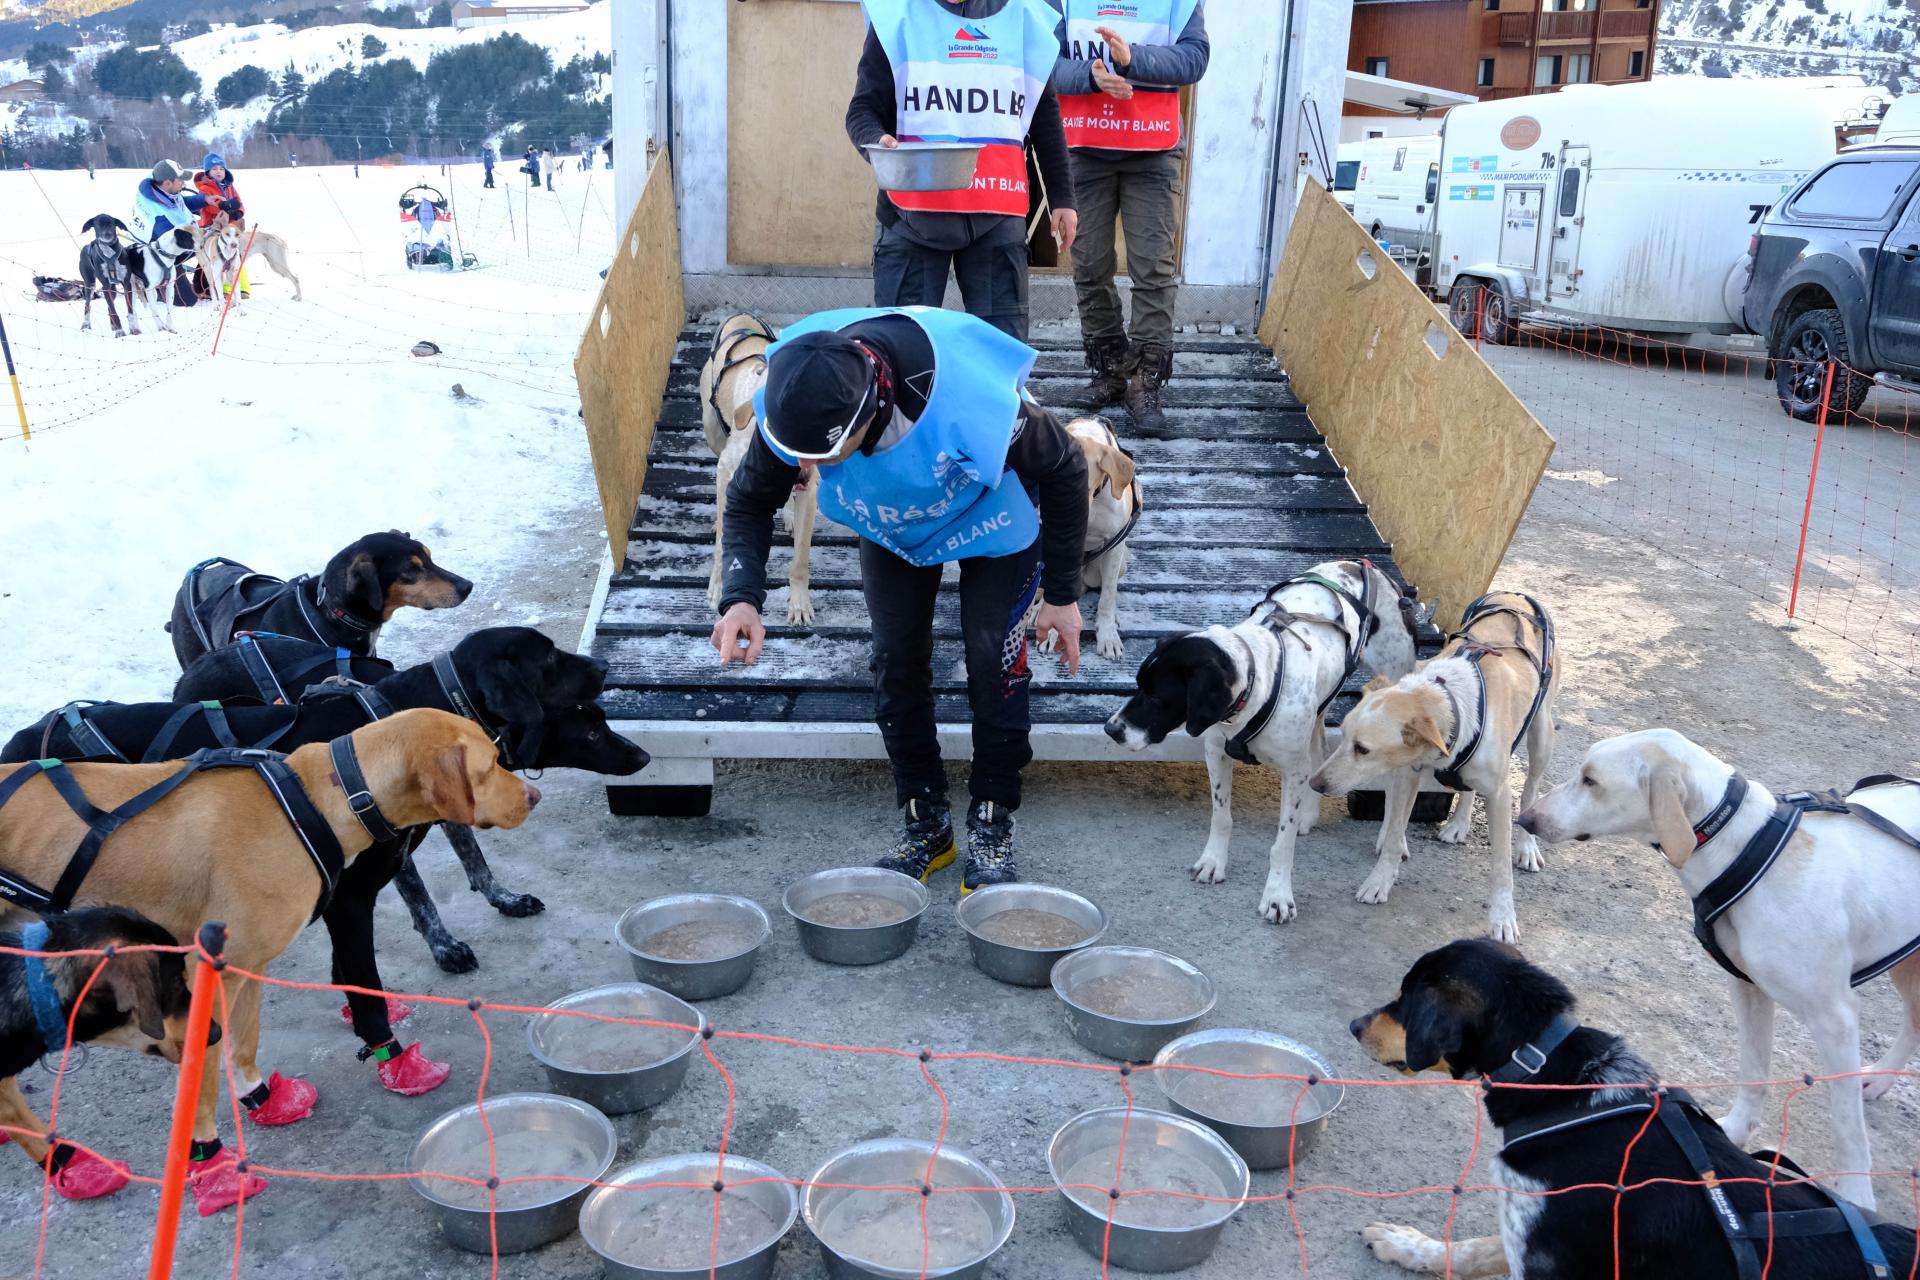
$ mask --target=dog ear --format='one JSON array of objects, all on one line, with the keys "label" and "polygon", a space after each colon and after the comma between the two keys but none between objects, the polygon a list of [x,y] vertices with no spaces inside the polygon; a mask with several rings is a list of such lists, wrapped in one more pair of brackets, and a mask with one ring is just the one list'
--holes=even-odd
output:
[{"label": "dog ear", "polygon": [[117,1010],[122,1013],[133,1013],[135,1025],[149,1039],[160,1041],[166,1038],[165,1020],[155,975],[156,955],[150,951],[116,955],[107,961],[101,979],[113,996]]},{"label": "dog ear", "polygon": [[345,569],[345,595],[367,614],[378,616],[385,612],[385,591],[381,581],[379,570],[372,557],[363,552],[355,555]]},{"label": "dog ear", "polygon": [[124,232],[129,231],[127,225],[118,218],[107,215],[102,215],[107,217],[110,222],[119,230]]},{"label": "dog ear", "polygon": [[505,723],[511,755],[517,767],[532,767],[545,731],[545,708],[517,665],[503,660],[496,660],[480,664],[475,682],[481,703],[492,719]]},{"label": "dog ear", "polygon": [[1446,754],[1450,749],[1433,715],[1423,710],[1406,723],[1403,730],[1403,739],[1407,745],[1423,744]]},{"label": "dog ear", "polygon": [[95,217],[91,217],[81,224],[79,229],[83,232],[91,232],[94,228],[96,220],[101,215],[96,215]]},{"label": "dog ear", "polygon": [[1653,770],[1649,778],[1650,824],[1663,854],[1675,868],[1684,865],[1696,848],[1694,828],[1686,813],[1687,786],[1681,766],[1670,759],[1663,759]]},{"label": "dog ear", "polygon": [[1405,1065],[1409,1072],[1417,1073],[1439,1067],[1458,1079],[1465,1069],[1462,1065],[1467,1018],[1443,993],[1427,988],[1421,988],[1402,996],[1400,1003],[1400,1019],[1405,1037]]},{"label": "dog ear", "polygon": [[437,753],[426,766],[424,781],[427,799],[442,821],[471,826],[476,821],[475,800],[467,767],[466,746],[464,742],[456,742]]},{"label": "dog ear", "polygon": [[1192,736],[1199,736],[1209,728],[1227,718],[1234,699],[1226,663],[1222,657],[1198,665],[1189,678],[1186,691],[1187,703],[1186,731]]},{"label": "dog ear", "polygon": [[1390,687],[1396,683],[1392,678],[1383,674],[1375,674],[1363,687],[1362,694],[1375,692]]},{"label": "dog ear", "polygon": [[1113,495],[1117,500],[1129,492],[1134,481],[1136,473],[1136,462],[1116,445],[1111,445],[1103,449],[1099,469],[1107,477]]}]

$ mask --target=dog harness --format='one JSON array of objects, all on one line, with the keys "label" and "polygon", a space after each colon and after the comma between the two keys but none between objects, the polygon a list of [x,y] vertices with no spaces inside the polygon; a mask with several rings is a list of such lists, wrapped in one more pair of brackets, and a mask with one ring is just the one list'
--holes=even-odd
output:
[{"label": "dog harness", "polygon": [[[1297,622],[1330,625],[1340,631],[1345,640],[1343,674],[1320,704],[1315,714],[1323,715],[1360,663],[1366,641],[1378,631],[1378,619],[1372,607],[1373,593],[1371,572],[1363,572],[1362,594],[1357,598],[1336,580],[1317,574],[1300,575],[1274,586],[1249,614],[1250,619],[1265,607],[1266,614],[1258,620],[1279,639],[1283,633],[1291,633],[1310,652],[1312,643],[1294,627]],[[1228,740],[1225,750],[1232,759],[1249,764],[1258,764],[1250,745],[1265,729],[1275,711],[1284,671],[1285,645],[1280,645],[1268,696],[1252,720]],[[1335,596],[1336,617],[1330,618],[1289,612],[1278,607],[1276,593],[1296,585],[1315,585],[1327,590]],[[1243,710],[1252,687],[1253,651],[1248,645],[1249,690],[1238,697],[1225,718],[1231,720]],[[1354,609],[1355,626],[1348,628],[1344,608]]]},{"label": "dog harness", "polygon": [[328,603],[324,583],[315,583],[313,605],[308,602],[304,588],[313,579],[311,574],[284,580],[256,572],[225,557],[212,557],[194,566],[187,573],[178,594],[202,647],[210,651],[225,646],[245,625],[246,618],[261,614],[291,591],[311,635],[301,638],[328,645],[327,634],[312,611],[316,605],[327,617],[352,630],[370,634],[380,626],[380,619],[369,620],[345,607]]},{"label": "dog harness", "polygon": [[[298,701],[286,695],[286,685],[304,688],[299,683],[313,673],[332,664],[333,670],[329,675],[357,685],[361,683],[354,677],[352,663],[355,656],[349,649],[270,632],[241,631],[234,634],[233,643],[249,676],[263,701],[271,705]],[[258,643],[259,639],[282,639],[304,644],[317,643],[324,651],[302,659],[283,671],[274,667]]]},{"label": "dog harness", "polygon": [[[0,873],[0,898],[34,914],[68,910],[107,839],[130,820],[158,804],[192,776],[206,769],[251,768],[261,779],[289,822],[321,879],[321,889],[310,921],[319,917],[329,903],[346,861],[338,839],[281,754],[263,750],[220,748],[195,752],[176,772],[107,812],[91,804],[62,760],[45,759],[22,765],[0,783],[1,808],[32,778],[44,775],[70,809],[89,828],[52,889],[48,890],[23,879]],[[337,778],[363,826],[372,832],[353,792],[366,792],[349,737],[343,736],[331,744]],[[342,753],[350,763],[350,775],[340,772]],[[391,830],[374,805],[372,815]]]},{"label": "dog harness", "polygon": [[[173,744],[191,721],[204,718],[208,731],[222,748],[248,748],[269,749],[293,727],[293,716],[255,742],[241,743],[233,731],[222,703],[216,699],[180,704],[155,735],[137,763],[155,763],[179,757],[172,751]],[[75,758],[136,764],[92,719],[90,713],[100,708],[113,708],[121,704],[84,701],[74,701],[63,706],[49,722],[43,748],[48,742],[55,723],[65,723]]]},{"label": "dog harness", "polygon": [[[1799,826],[1806,811],[1845,813],[1920,851],[1920,836],[1905,830],[1869,806],[1852,801],[1853,794],[1870,787],[1895,783],[1920,786],[1920,781],[1889,773],[1860,779],[1844,797],[1836,791],[1790,793],[1778,801],[1773,812],[1726,869],[1693,898],[1694,935],[1715,962],[1727,973],[1744,982],[1753,982],[1720,947],[1713,928],[1715,921],[1748,893],[1773,866]],[[1733,774],[1719,803],[1694,829],[1695,850],[1716,837],[1745,801],[1750,786],[1739,772]],[[1885,956],[1853,972],[1848,981],[1853,988],[1868,982],[1920,950],[1919,936]]]},{"label": "dog harness", "polygon": [[725,419],[717,399],[721,380],[734,369],[752,363],[766,364],[765,351],[735,358],[733,350],[741,340],[751,337],[761,337],[770,344],[778,339],[771,327],[756,317],[750,317],[759,328],[743,327],[729,330],[717,336],[710,348],[709,360],[716,356],[722,357],[723,362],[708,392],[708,403],[716,415]]},{"label": "dog harness", "polygon": [[[1533,611],[1531,618],[1508,605],[1490,605],[1491,594],[1480,597],[1466,607],[1460,627],[1448,639],[1468,641],[1456,656],[1465,657],[1474,673],[1479,693],[1479,715],[1471,736],[1454,751],[1445,766],[1433,771],[1434,780],[1452,791],[1471,791],[1459,773],[1478,751],[1486,729],[1487,689],[1481,663],[1487,655],[1510,651],[1520,653],[1535,670],[1538,678],[1536,693],[1507,753],[1510,757],[1524,739],[1542,705],[1551,682],[1556,656],[1556,643],[1552,622],[1541,605],[1532,596],[1517,592]],[[1512,615],[1523,623],[1532,622],[1542,633],[1541,653],[1537,658],[1524,644],[1524,626],[1517,628],[1522,639],[1511,645],[1488,645],[1467,634],[1476,622],[1502,614]],[[1462,705],[1443,677],[1435,677],[1453,706],[1456,740],[1464,722]]]},{"label": "dog harness", "polygon": [[[54,1052],[68,1042],[68,1024],[52,979],[45,966],[43,956],[26,955],[21,957],[27,991],[35,1022],[43,1043],[43,1054]],[[19,948],[27,952],[41,952],[46,951],[51,929],[43,922],[36,920],[23,928],[19,935]]]}]

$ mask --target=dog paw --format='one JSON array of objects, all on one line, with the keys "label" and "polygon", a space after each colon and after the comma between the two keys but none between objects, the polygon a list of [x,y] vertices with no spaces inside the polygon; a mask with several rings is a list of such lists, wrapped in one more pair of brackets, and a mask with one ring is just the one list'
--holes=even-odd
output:
[{"label": "dog paw", "polygon": [[[490,904],[503,915],[518,918],[538,914],[544,911],[544,902],[534,895],[524,894],[502,893],[488,898]],[[468,955],[472,954],[469,948]]]},{"label": "dog paw", "polygon": [[1106,628],[1096,632],[1096,651],[1100,656],[1109,660],[1118,661],[1124,656],[1124,645],[1122,637],[1116,628]]},{"label": "dog paw", "polygon": [[1222,883],[1227,878],[1228,860],[1226,856],[1207,852],[1190,868],[1190,874],[1197,883],[1204,885]]},{"label": "dog paw", "polygon": [[468,945],[457,940],[452,940],[445,944],[432,948],[436,963],[445,972],[456,974],[471,972],[478,968],[477,956]]},{"label": "dog paw", "polygon": [[1290,886],[1276,883],[1270,877],[1260,904],[1260,914],[1267,922],[1278,925],[1290,922],[1297,917],[1297,908]]},{"label": "dog paw", "polygon": [[[1357,899],[1363,903],[1380,904],[1387,902],[1396,879],[1398,867],[1397,860],[1387,862],[1384,867],[1377,864],[1356,893]],[[1406,855],[1403,850],[1401,856],[1403,860]]]},{"label": "dog paw", "polygon": [[1415,1271],[1432,1273],[1437,1255],[1444,1262],[1446,1250],[1443,1245],[1414,1228],[1383,1223],[1374,1223],[1363,1229],[1362,1236],[1368,1248],[1376,1259]]},{"label": "dog paw", "polygon": [[1512,858],[1513,866],[1531,873],[1536,873],[1542,870],[1544,865],[1544,858],[1537,840],[1534,836],[1528,833],[1517,833],[1514,841]]},{"label": "dog paw", "polygon": [[808,597],[790,597],[786,615],[789,626],[810,626],[814,622],[815,611]]},{"label": "dog paw", "polygon": [[1490,912],[1487,933],[1489,938],[1512,945],[1517,945],[1519,941],[1519,933],[1516,917],[1510,905],[1503,910],[1497,909]]},{"label": "dog paw", "polygon": [[1750,1119],[1736,1106],[1735,1110],[1718,1120],[1719,1126],[1730,1142],[1744,1150],[1751,1133],[1752,1125]]}]

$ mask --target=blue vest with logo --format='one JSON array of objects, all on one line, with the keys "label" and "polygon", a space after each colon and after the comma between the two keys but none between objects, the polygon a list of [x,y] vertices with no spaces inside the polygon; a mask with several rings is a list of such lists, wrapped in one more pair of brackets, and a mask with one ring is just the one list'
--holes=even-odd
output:
[{"label": "blue vest with logo", "polygon": [[[905,315],[921,327],[933,347],[936,370],[925,410],[904,436],[891,446],[821,467],[818,502],[826,516],[922,568],[958,559],[1007,555],[1027,549],[1038,535],[1039,516],[1018,477],[1008,478],[1004,463],[1020,416],[1024,384],[1038,356],[1034,350],[991,325],[965,313],[925,307],[843,309],[818,313],[785,328],[766,354],[772,360],[787,340],[809,332],[840,329],[881,316]],[[764,440],[784,461],[793,462],[765,432],[764,393],[755,393],[755,409]]]}]

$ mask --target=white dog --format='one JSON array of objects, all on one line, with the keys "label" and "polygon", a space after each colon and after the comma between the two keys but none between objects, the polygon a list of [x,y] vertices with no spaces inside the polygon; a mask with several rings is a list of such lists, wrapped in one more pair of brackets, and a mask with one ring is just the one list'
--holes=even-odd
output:
[{"label": "white dog", "polygon": [[1136,693],[1106,722],[1107,735],[1135,750],[1161,742],[1178,727],[1202,738],[1211,786],[1212,816],[1207,845],[1190,872],[1201,885],[1226,879],[1232,830],[1232,766],[1227,757],[1265,765],[1282,774],[1280,821],[1258,910],[1269,923],[1284,923],[1297,915],[1292,879],[1296,840],[1311,830],[1318,815],[1317,799],[1306,785],[1309,771],[1324,754],[1324,710],[1362,659],[1376,671],[1399,675],[1413,668],[1420,613],[1380,570],[1365,561],[1329,561],[1271,590],[1245,621],[1232,627],[1217,625],[1162,641],[1138,669]]},{"label": "white dog", "polygon": [[1130,558],[1127,539],[1142,512],[1142,498],[1133,457],[1120,446],[1111,424],[1101,417],[1081,417],[1068,422],[1066,429],[1086,454],[1089,480],[1089,516],[1086,535],[1085,586],[1101,589],[1095,616],[1096,650],[1104,659],[1119,660],[1125,648],[1116,620],[1119,585]]},{"label": "white dog", "polygon": [[[777,338],[771,326],[755,317],[739,313],[722,322],[699,380],[703,431],[717,457],[715,539],[708,593],[710,606],[718,608],[722,587],[722,556],[727,487],[745,456],[757,428],[753,400],[767,376],[766,351]],[[782,510],[794,542],[794,556],[788,576],[787,622],[798,627],[811,624],[815,616],[810,596],[810,547],[817,515],[818,472],[807,471]]]},{"label": "white dog", "polygon": [[194,228],[198,256],[212,288],[211,297],[219,303],[229,285],[236,288],[246,261],[256,257],[264,258],[270,267],[294,286],[293,301],[301,301],[303,297],[299,280],[291,271],[286,241],[275,234],[233,223],[225,213],[220,213],[209,226]]},{"label": "white dog", "polygon": [[1675,731],[1658,729],[1609,738],[1590,747],[1577,774],[1523,812],[1520,825],[1548,843],[1624,834],[1654,841],[1677,871],[1705,926],[1699,930],[1747,980],[1732,979],[1742,1090],[1722,1126],[1735,1144],[1745,1144],[1766,1098],[1762,1082],[1770,1077],[1775,1004],[1782,1004],[1806,1026],[1815,1041],[1829,1087],[1840,1194],[1873,1208],[1872,1166],[1862,1101],[1883,1096],[1897,1077],[1883,1073],[1863,1077],[1855,985],[1888,971],[1905,1004],[1905,1023],[1871,1073],[1902,1072],[1920,1042],[1920,851],[1892,831],[1920,832],[1920,785],[1900,780],[1861,787],[1846,798],[1894,830],[1849,813],[1809,808],[1793,830],[1772,821],[1781,805],[1771,792]]}]

